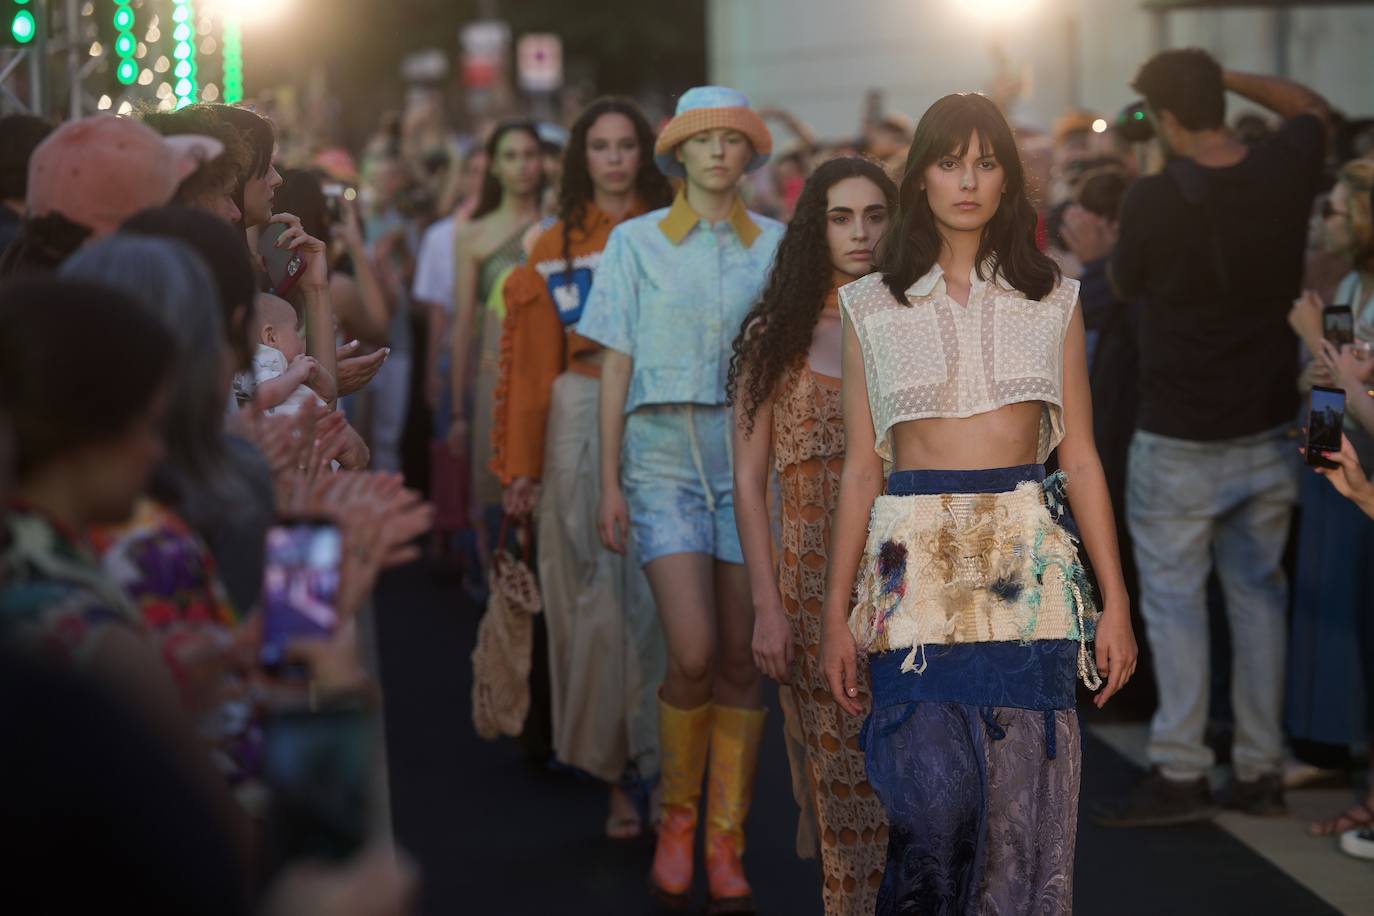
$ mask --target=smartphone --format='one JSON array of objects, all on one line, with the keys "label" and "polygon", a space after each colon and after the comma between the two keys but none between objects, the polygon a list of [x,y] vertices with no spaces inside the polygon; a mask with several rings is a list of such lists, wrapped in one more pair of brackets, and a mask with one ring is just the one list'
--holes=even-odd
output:
[{"label": "smartphone", "polygon": [[289,644],[299,639],[326,638],[336,633],[339,623],[337,600],[342,552],[341,534],[333,524],[309,520],[303,520],[272,527],[267,534],[263,593],[263,635],[259,658],[264,667],[286,673],[286,651]]},{"label": "smartphone", "polygon": [[1354,330],[1352,308],[1348,305],[1334,305],[1326,307],[1323,311],[1323,321],[1324,337],[1338,348],[1354,344]]},{"label": "smartphone", "polygon": [[1313,386],[1310,395],[1307,432],[1307,442],[1305,451],[1306,463],[1311,466],[1335,469],[1338,465],[1322,456],[1321,452],[1337,452],[1341,450],[1345,397],[1345,392],[1341,389]]},{"label": "smartphone", "polygon": [[309,860],[344,861],[359,851],[367,841],[370,823],[371,725],[367,713],[359,707],[347,706],[310,712],[304,710],[272,713],[264,721],[263,778],[270,791],[269,824],[269,863],[274,866]]},{"label": "smartphone", "polygon": [[283,223],[270,223],[263,227],[260,233],[257,246],[264,263],[272,287],[271,292],[278,296],[285,296],[294,286],[305,270],[306,262],[304,255],[297,251],[277,248],[276,243],[290,226]]},{"label": "smartphone", "polygon": [[330,221],[333,225],[343,222],[345,217],[344,211],[345,201],[352,201],[356,199],[356,189],[339,182],[326,182],[321,185],[325,199]]}]

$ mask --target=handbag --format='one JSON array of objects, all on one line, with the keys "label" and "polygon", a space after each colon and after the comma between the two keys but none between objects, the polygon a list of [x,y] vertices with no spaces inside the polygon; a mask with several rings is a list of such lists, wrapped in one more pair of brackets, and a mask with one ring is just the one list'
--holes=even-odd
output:
[{"label": "handbag", "polygon": [[[472,693],[472,713],[475,730],[484,740],[494,740],[503,735],[515,737],[521,734],[530,705],[530,678],[533,638],[533,617],[543,609],[536,577],[529,564],[530,529],[528,520],[518,522],[505,515],[492,559],[487,607],[478,627],[477,642],[472,654],[474,678]],[[506,533],[513,526],[521,557],[506,547]]]}]

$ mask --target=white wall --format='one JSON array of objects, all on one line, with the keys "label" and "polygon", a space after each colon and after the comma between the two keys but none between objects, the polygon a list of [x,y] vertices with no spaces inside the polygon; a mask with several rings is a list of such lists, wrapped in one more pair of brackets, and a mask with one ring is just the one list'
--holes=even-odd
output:
[{"label": "white wall", "polygon": [[[987,0],[712,0],[708,6],[708,63],[712,81],[744,89],[756,106],[781,106],[795,112],[827,137],[846,136],[856,131],[865,92],[874,87],[884,89],[887,108],[918,117],[932,101],[953,90],[987,89],[996,70],[991,48],[1000,43],[1013,67],[1030,75],[1019,118],[1046,126],[1074,100],[1109,116],[1135,98],[1128,81],[1156,46],[1156,21],[1136,0],[1034,0],[1032,14],[995,23],[982,20],[969,10],[992,5]],[[1289,77],[1310,85],[1351,115],[1374,115],[1374,2],[1364,7],[1321,7],[1289,13]],[[1167,47],[1206,47],[1229,68],[1274,73],[1276,14],[1269,10],[1181,11],[1167,16]],[[1077,99],[1072,98],[1074,73],[1077,77]],[[1076,22],[1077,42],[1069,39]]]}]

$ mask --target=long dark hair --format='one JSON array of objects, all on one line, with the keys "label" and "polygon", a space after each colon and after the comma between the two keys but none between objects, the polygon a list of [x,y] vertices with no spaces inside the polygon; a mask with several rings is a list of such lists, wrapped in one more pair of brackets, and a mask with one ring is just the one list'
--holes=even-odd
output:
[{"label": "long dark hair", "polygon": [[[492,132],[486,143],[487,165],[479,200],[470,218],[472,220],[480,219],[497,209],[501,202],[504,191],[495,173],[498,147],[507,134],[518,131],[528,134],[538,146],[542,146],[535,123],[524,119],[514,119],[501,122]],[[541,175],[538,194],[542,195],[546,179],[541,170]]]},{"label": "long dark hair", "polygon": [[900,187],[898,220],[883,242],[879,260],[887,287],[900,302],[907,303],[906,290],[936,264],[944,243],[921,185],[925,170],[944,155],[964,156],[975,133],[984,152],[991,147],[1006,176],[1004,193],[995,214],[983,229],[976,258],[977,275],[983,280],[983,263],[989,259],[1009,284],[1033,300],[1045,297],[1058,282],[1061,274],[1055,262],[1036,248],[1035,237],[1037,218],[1027,194],[1025,175],[1011,129],[994,103],[980,94],[960,93],[945,96],[930,107],[918,124]]},{"label": "long dark hair", "polygon": [[587,140],[589,131],[602,115],[613,113],[624,115],[632,124],[641,151],[634,190],[641,201],[650,210],[665,206],[671,201],[672,191],[667,178],[657,169],[653,157],[655,136],[647,120],[637,105],[627,99],[612,97],[604,97],[595,101],[584,110],[573,125],[564,155],[562,181],[559,191],[559,215],[562,225],[562,251],[567,271],[571,275],[570,235],[573,230],[583,231],[587,205],[594,199],[594,189],[587,162]]},{"label": "long dark hair", "polygon": [[[726,390],[728,401],[742,403],[747,432],[752,433],[757,408],[771,396],[784,370],[805,358],[834,276],[826,234],[829,189],[847,178],[866,178],[880,188],[890,212],[897,207],[897,188],[879,165],[865,158],[850,157],[831,160],[818,167],[807,181],[797,201],[794,215],[777,249],[774,264],[760,301],[749,311],[734,342]],[[747,371],[743,392],[739,390],[740,374]]]}]

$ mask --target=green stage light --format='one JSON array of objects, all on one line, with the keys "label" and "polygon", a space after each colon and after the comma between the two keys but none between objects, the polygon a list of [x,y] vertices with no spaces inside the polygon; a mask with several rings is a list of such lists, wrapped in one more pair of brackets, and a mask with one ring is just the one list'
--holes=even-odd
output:
[{"label": "green stage light", "polygon": [[10,32],[14,40],[19,44],[27,44],[33,40],[37,33],[37,24],[31,12],[20,9],[14,16],[11,23]]},{"label": "green stage light", "polygon": [[225,15],[221,40],[222,47],[223,85],[223,99],[226,104],[236,104],[243,99],[242,45],[241,40],[241,18],[236,12]]},{"label": "green stage light", "polygon": [[132,85],[136,80],[138,73],[137,65],[131,60],[127,59],[120,62],[116,69],[116,76],[119,82],[124,85]]},{"label": "green stage light", "polygon": [[198,87],[195,78],[196,71],[195,28],[195,12],[192,0],[173,0],[172,20],[178,24],[173,31],[173,38],[177,43],[172,56],[178,61],[175,73],[179,78],[175,87],[176,105],[178,109],[197,101]]}]

